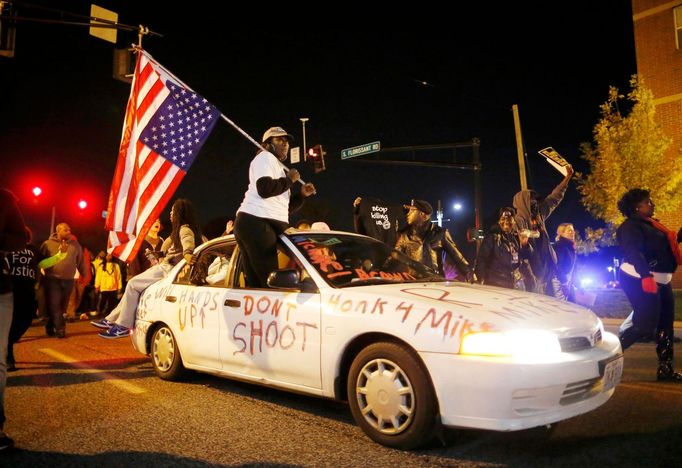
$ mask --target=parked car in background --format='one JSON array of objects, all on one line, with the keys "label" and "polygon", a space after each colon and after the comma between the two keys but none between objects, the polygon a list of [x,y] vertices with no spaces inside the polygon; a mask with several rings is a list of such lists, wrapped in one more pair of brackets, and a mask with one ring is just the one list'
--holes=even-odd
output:
[{"label": "parked car in background", "polygon": [[[372,238],[344,232],[288,231],[280,236],[278,251],[279,269],[271,273],[266,289],[250,288],[244,281],[242,258],[233,236],[217,238],[196,248],[194,266],[180,262],[166,278],[148,288],[141,297],[132,339],[137,350],[150,356],[155,371],[161,379],[176,380],[186,376],[188,369],[348,402],[355,421],[371,439],[386,446],[407,449],[419,448],[431,441],[439,426],[511,431],[546,425],[591,411],[608,401],[621,377],[623,360],[618,337],[605,331],[599,318],[588,309],[540,295],[492,287],[447,281],[433,271]],[[226,267],[224,278],[216,283],[208,268],[222,262]]]}]

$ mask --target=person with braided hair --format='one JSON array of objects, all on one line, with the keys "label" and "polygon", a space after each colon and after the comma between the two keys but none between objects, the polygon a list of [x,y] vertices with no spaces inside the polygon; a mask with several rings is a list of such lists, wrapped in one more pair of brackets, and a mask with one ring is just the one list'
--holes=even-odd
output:
[{"label": "person with braided hair", "polygon": [[153,266],[132,278],[128,282],[120,302],[104,319],[90,322],[96,327],[106,329],[98,335],[106,339],[112,339],[128,337],[134,327],[139,299],[143,292],[152,284],[168,275],[173,267],[184,258],[189,266],[194,263],[193,251],[197,245],[206,240],[202,234],[195,205],[189,200],[180,198],[174,202],[170,212],[172,227],[171,235],[165,240],[161,250],[164,254],[163,259]]},{"label": "person with braided hair", "polygon": [[682,259],[679,245],[682,230],[676,234],[665,227],[657,220],[653,218],[655,206],[647,189],[633,188],[624,194],[618,203],[618,208],[627,219],[617,228],[617,239],[624,255],[620,273],[620,283],[633,308],[633,325],[620,333],[620,341],[624,351],[640,338],[654,333],[658,358],[657,380],[682,383],[682,374],[674,371],[673,364],[673,348],[674,296],[671,284],[672,276]]}]

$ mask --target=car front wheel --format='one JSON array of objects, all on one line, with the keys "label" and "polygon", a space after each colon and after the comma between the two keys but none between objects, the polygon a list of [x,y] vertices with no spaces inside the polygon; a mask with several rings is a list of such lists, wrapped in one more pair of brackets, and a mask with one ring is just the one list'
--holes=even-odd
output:
[{"label": "car front wheel", "polygon": [[355,358],[349,370],[347,387],[349,404],[355,421],[371,439],[385,446],[408,450],[420,447],[432,440],[437,424],[437,404],[428,374],[415,354],[402,345],[387,342],[373,344],[363,349]]},{"label": "car front wheel", "polygon": [[187,372],[183,364],[176,340],[172,332],[168,326],[162,324],[153,334],[151,345],[151,357],[153,366],[156,373],[161,379],[172,381],[182,380],[186,376]]}]

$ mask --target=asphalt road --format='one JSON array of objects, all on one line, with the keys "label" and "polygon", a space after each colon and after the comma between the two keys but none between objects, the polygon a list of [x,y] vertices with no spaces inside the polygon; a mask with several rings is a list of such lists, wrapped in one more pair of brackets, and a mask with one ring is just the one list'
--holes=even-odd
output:
[{"label": "asphalt road", "polygon": [[[199,374],[183,384],[158,380],[147,358],[136,353],[127,339],[105,340],[96,336],[97,330],[86,322],[69,324],[66,339],[47,338],[41,326],[33,326],[15,349],[19,370],[9,374],[5,405],[8,419],[5,429],[15,441],[18,449],[0,456],[0,466],[16,467],[57,466],[348,466],[396,467],[427,466],[583,466],[678,466],[682,457],[682,385],[655,382],[655,352],[653,343],[636,344],[626,352],[625,374],[612,399],[596,411],[562,422],[549,431],[543,428],[511,433],[447,429],[441,442],[423,451],[403,452],[376,445],[354,424],[347,405]],[[682,360],[678,352],[677,367],[682,370]]]}]

